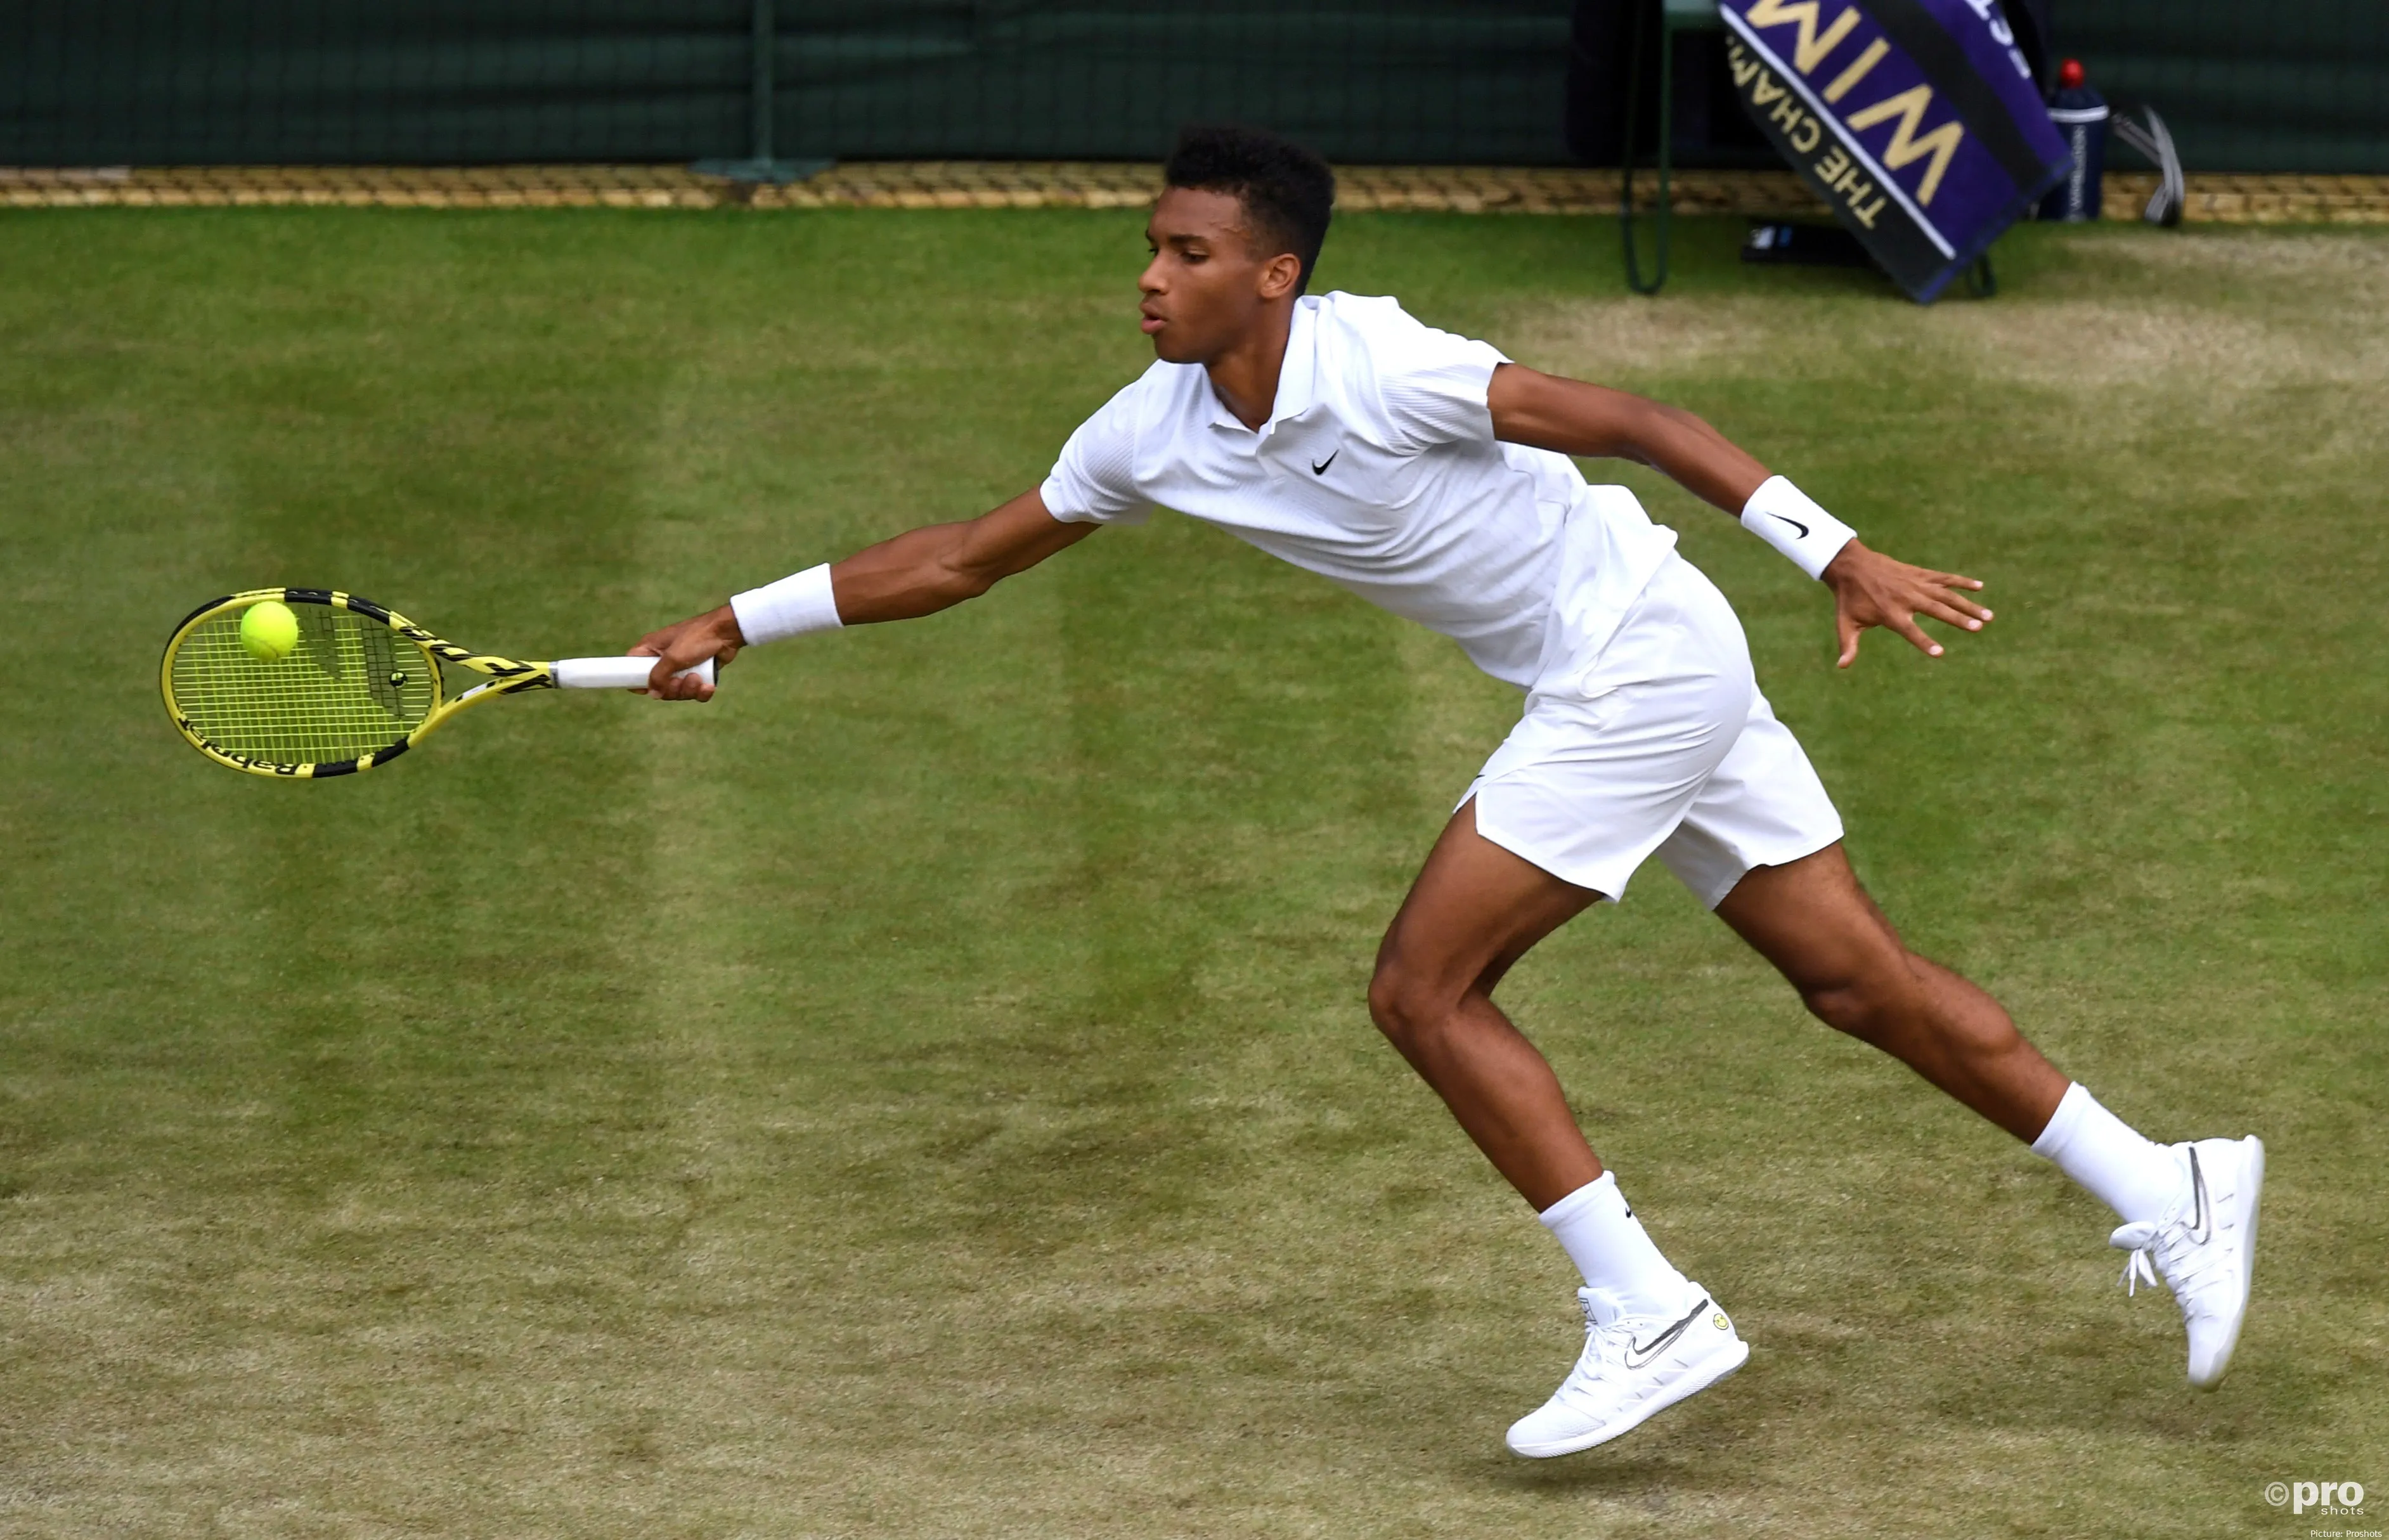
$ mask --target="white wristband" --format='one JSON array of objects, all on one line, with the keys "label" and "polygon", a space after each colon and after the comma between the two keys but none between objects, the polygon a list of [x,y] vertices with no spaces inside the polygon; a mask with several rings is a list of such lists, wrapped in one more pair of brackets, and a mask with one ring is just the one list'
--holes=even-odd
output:
[{"label": "white wristband", "polygon": [[1781,475],[1769,477],[1750,497],[1740,515],[1740,522],[1799,566],[1815,579],[1857,533],[1814,502]]},{"label": "white wristband", "polygon": [[823,564],[764,586],[734,595],[730,603],[747,644],[757,645],[808,632],[841,628],[843,624],[835,603],[829,564]]}]

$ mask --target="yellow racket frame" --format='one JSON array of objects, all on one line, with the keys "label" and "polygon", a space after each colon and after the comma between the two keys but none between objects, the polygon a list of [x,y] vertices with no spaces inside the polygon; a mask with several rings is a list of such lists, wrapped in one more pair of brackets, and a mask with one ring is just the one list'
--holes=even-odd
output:
[{"label": "yellow racket frame", "polygon": [[[229,594],[202,605],[180,624],[167,644],[160,663],[160,688],[169,714],[184,739],[211,759],[228,768],[273,779],[322,779],[366,771],[396,758],[464,709],[496,696],[556,686],[553,664],[474,653],[441,638],[370,600],[338,591],[300,588],[266,588]],[[200,625],[216,617],[266,601],[326,606],[377,621],[422,653],[433,704],[421,721],[392,743],[349,760],[287,763],[236,752],[210,741],[197,727],[174,694],[174,663],[185,643]],[[442,663],[488,677],[486,681],[453,697],[447,696]]]}]

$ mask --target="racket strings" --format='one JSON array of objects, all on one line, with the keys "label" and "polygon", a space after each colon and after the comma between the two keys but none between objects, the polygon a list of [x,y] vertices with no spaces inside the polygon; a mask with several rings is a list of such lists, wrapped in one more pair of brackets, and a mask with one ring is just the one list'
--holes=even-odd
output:
[{"label": "racket strings", "polygon": [[269,663],[251,655],[239,640],[240,611],[227,611],[202,621],[185,636],[175,655],[172,677],[175,705],[199,735],[232,754],[286,764],[339,762],[387,747],[418,727],[438,703],[437,664],[416,645],[394,636],[385,625],[345,611],[304,604],[292,606],[300,618],[300,640],[290,655]]}]

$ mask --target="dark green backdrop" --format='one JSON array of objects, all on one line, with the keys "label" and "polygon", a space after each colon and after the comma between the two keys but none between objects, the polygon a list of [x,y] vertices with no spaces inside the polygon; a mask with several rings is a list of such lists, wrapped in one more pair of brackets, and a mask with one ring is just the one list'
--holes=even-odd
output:
[{"label": "dark green backdrop", "polygon": [[[55,165],[282,162],[666,161],[743,155],[749,147],[750,0],[0,0],[0,164]],[[784,157],[1154,158],[1176,123],[1196,117],[1253,121],[1296,134],[1341,161],[1562,162],[1569,0],[1405,0],[1364,6],[1321,0],[1203,4],[1196,0],[778,0],[776,145]],[[2389,172],[2389,5],[2381,0],[2286,0],[2262,6],[2215,0],[2054,0],[2057,47],[2085,57],[2096,82],[2165,108],[2192,169]]]}]

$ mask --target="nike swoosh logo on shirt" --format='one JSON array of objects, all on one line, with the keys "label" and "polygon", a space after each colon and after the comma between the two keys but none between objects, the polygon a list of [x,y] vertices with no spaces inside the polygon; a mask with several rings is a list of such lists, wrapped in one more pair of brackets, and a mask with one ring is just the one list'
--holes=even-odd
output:
[{"label": "nike swoosh logo on shirt", "polygon": [[1340,453],[1340,445],[1337,450],[1332,452],[1325,461],[1314,464],[1311,467],[1315,476],[1323,476],[1324,471],[1330,466]]},{"label": "nike swoosh logo on shirt", "polygon": [[1768,516],[1777,517],[1780,521],[1789,524],[1798,532],[1799,538],[1806,539],[1810,535],[1810,528],[1800,522],[1780,515],[1769,514]]},{"label": "nike swoosh logo on shirt", "polygon": [[1648,1344],[1629,1343],[1625,1367],[1635,1369],[1643,1367],[1678,1339],[1702,1312],[1709,1307],[1709,1301],[1705,1297],[1693,1309]]}]

